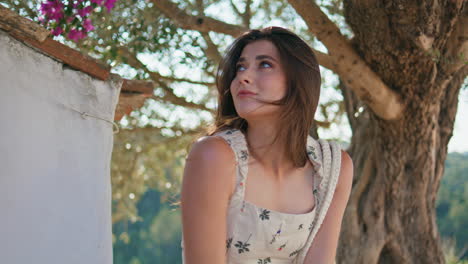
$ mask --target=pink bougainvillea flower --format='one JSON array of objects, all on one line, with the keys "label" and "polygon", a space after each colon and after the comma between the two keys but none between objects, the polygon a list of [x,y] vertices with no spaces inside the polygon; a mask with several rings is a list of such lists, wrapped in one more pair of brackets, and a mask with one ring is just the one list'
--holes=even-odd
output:
[{"label": "pink bougainvillea flower", "polygon": [[77,41],[80,39],[84,38],[86,35],[85,33],[74,28],[70,30],[68,34],[68,38],[72,40]]},{"label": "pink bougainvillea flower", "polygon": [[86,32],[88,32],[94,29],[94,26],[92,24],[90,19],[86,19],[85,21],[84,19],[83,26],[85,28]]},{"label": "pink bougainvillea flower", "polygon": [[73,8],[78,8],[78,7],[81,3],[82,2],[84,1],[82,0],[74,0],[73,5],[72,4]]},{"label": "pink bougainvillea flower", "polygon": [[92,12],[93,8],[92,6],[87,6],[82,9],[78,9],[77,13],[83,18],[87,16]]},{"label": "pink bougainvillea flower", "polygon": [[51,33],[56,36],[61,35],[67,35],[70,40],[76,41],[87,36],[87,33],[95,29],[89,17],[90,14],[95,11],[95,7],[98,6],[106,7],[109,14],[117,1],[118,0],[41,0],[42,2],[40,6],[40,12],[43,16],[39,16],[39,21],[47,27],[52,27]]},{"label": "pink bougainvillea flower", "polygon": [[52,8],[52,3],[47,1],[48,2],[45,2],[41,3],[40,10],[43,15],[45,15],[49,14]]},{"label": "pink bougainvillea flower", "polygon": [[55,36],[57,36],[63,33],[63,29],[60,27],[58,27],[52,30],[52,34]]},{"label": "pink bougainvillea flower", "polygon": [[54,20],[59,21],[60,19],[64,17],[63,7],[64,7],[63,3],[62,3],[58,0],[54,1],[49,1],[42,3],[40,9],[41,13],[48,17],[50,20]]},{"label": "pink bougainvillea flower", "polygon": [[96,3],[98,5],[102,5],[102,4],[104,0],[91,0],[91,3]]},{"label": "pink bougainvillea flower", "polygon": [[116,1],[117,0],[106,0],[105,4],[104,4],[107,9],[108,9],[108,13],[110,13],[110,10],[113,8]]},{"label": "pink bougainvillea flower", "polygon": [[72,40],[77,40],[78,38],[78,30],[74,29],[71,29],[68,34],[68,38]]},{"label": "pink bougainvillea flower", "polygon": [[50,16],[52,20],[54,20],[58,21],[64,17],[64,16],[63,12],[58,11],[54,13]]}]

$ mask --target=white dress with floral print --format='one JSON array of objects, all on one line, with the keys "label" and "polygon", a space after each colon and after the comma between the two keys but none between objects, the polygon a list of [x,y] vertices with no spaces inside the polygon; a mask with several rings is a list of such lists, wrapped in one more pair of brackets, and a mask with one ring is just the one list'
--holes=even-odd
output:
[{"label": "white dress with floral print", "polygon": [[[227,264],[264,264],[269,263],[276,264],[302,264],[306,254],[323,220],[332,198],[339,172],[341,157],[341,152],[337,143],[323,140],[316,140],[309,136],[307,142],[307,149],[309,158],[315,170],[313,182],[314,186],[313,192],[315,199],[315,205],[312,211],[302,214],[294,214],[284,213],[260,207],[245,200],[244,195],[246,185],[249,154],[244,134],[240,130],[232,129],[219,132],[214,135],[223,138],[231,147],[235,153],[237,167],[235,191],[229,203],[227,218],[227,229],[226,250]],[[183,244],[183,234],[181,243],[182,251],[182,258],[184,263]]]}]

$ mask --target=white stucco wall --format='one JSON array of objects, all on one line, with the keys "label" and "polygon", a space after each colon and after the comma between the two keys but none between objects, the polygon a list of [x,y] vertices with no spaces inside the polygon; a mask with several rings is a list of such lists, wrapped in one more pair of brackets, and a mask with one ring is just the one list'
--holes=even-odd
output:
[{"label": "white stucco wall", "polygon": [[84,73],[73,70],[21,43],[0,30],[0,263],[17,264],[108,264],[112,263],[111,202],[110,164],[113,143],[113,128],[111,123],[89,117],[83,119],[80,114],[65,106],[70,106],[79,110],[109,120],[113,120],[122,82],[119,78],[106,82],[95,79]]}]

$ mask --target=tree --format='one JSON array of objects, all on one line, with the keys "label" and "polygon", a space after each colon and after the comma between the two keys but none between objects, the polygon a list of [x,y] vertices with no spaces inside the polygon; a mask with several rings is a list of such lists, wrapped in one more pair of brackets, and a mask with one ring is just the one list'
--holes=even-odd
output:
[{"label": "tree", "polygon": [[[435,217],[435,200],[444,169],[448,142],[452,134],[459,92],[468,71],[467,61],[468,45],[468,5],[464,0],[420,1],[358,1],[354,0],[306,1],[291,0],[261,1],[163,0],[135,1],[119,1],[111,14],[93,18],[96,30],[77,44],[77,48],[113,66],[133,69],[132,78],[150,81],[154,86],[154,108],[147,107],[132,117],[133,127],[137,127],[137,120],[142,117],[159,122],[148,122],[143,126],[154,127],[166,137],[177,136],[182,130],[184,119],[169,118],[163,109],[189,110],[203,117],[213,113],[215,96],[214,81],[216,66],[226,45],[235,37],[247,29],[265,26],[272,19],[289,26],[315,47],[319,41],[326,48],[326,52],[316,51],[319,63],[339,77],[339,88],[344,99],[343,107],[353,132],[349,151],[355,164],[355,177],[352,194],[344,217],[337,257],[337,263],[444,263]],[[1,0],[25,14],[31,13],[32,5],[19,6],[12,0]],[[190,129],[194,131],[204,126],[203,122],[195,122]],[[153,62],[143,57],[141,53],[152,53]],[[183,76],[180,72],[188,69],[191,74]]]}]

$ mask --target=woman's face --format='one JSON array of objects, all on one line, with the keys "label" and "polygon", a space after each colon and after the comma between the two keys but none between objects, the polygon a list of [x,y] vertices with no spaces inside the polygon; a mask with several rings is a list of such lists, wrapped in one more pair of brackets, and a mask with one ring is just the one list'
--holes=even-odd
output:
[{"label": "woman's face", "polygon": [[275,101],[283,98],[286,93],[286,77],[280,59],[279,53],[275,45],[268,40],[258,40],[245,46],[236,65],[236,75],[231,84],[230,89],[236,110],[239,116],[247,120],[253,120],[257,118],[276,117],[281,106],[268,104],[257,100],[269,101]]}]

